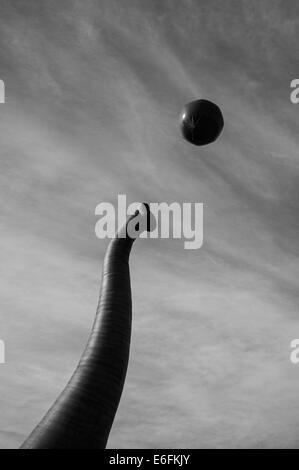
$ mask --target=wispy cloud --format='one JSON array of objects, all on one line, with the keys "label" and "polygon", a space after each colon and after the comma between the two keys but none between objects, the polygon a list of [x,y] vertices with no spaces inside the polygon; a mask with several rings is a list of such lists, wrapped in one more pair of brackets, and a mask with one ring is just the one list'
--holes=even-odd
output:
[{"label": "wispy cloud", "polygon": [[[41,1],[13,2],[3,0],[0,23],[1,50],[0,55],[1,74],[7,85],[7,104],[0,108],[0,156],[1,240],[0,337],[6,341],[8,362],[1,370],[1,447],[17,447],[41,417],[67,381],[83,349],[93,319],[98,295],[100,266],[107,243],[96,240],[94,209],[100,201],[115,201],[122,192],[132,201],[196,201],[204,203],[204,247],[197,252],[188,252],[176,241],[138,240],[132,256],[132,278],[134,302],[134,322],[131,360],[124,395],[109,443],[110,447],[268,447],[297,445],[296,434],[299,424],[297,401],[298,373],[289,363],[289,341],[299,333],[298,308],[298,181],[299,177],[297,108],[289,101],[289,83],[297,74],[298,2],[246,1],[188,0],[156,2],[139,1]],[[183,104],[197,97],[211,98],[223,108],[226,131],[214,145],[197,150],[181,140],[176,120]]]}]

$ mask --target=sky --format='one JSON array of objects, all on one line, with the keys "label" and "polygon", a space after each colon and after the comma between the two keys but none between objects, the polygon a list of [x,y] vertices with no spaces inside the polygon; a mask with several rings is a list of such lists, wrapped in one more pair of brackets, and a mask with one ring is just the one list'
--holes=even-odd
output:
[{"label": "sky", "polygon": [[[118,194],[126,194],[128,201],[204,203],[204,243],[200,250],[185,250],[181,240],[137,240],[131,258],[133,309],[133,329],[130,361],[125,388],[109,442],[109,448],[257,448],[294,447],[299,445],[299,367],[290,363],[290,341],[299,337],[299,240],[298,235],[299,191],[299,106],[290,102],[290,81],[298,77],[299,2],[292,0],[225,0],[84,0],[47,1],[0,0],[0,77],[6,84],[6,103],[0,105],[0,253],[0,337],[6,343],[6,364],[0,366],[0,448],[17,448],[37,424],[67,383],[87,342],[97,306],[103,257],[109,241],[95,238],[95,208],[101,201],[116,203]],[[186,143],[179,134],[178,117],[185,103],[200,98],[210,99],[221,107],[226,125],[217,142],[201,148]]]}]

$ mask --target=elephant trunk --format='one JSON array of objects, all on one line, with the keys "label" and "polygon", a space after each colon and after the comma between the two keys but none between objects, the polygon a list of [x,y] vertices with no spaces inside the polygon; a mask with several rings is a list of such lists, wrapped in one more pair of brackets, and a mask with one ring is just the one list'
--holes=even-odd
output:
[{"label": "elephant trunk", "polygon": [[96,317],[86,348],[74,373],[65,389],[39,424],[23,444],[21,449],[101,449],[105,448],[122,393],[128,364],[130,346],[132,315],[132,308],[129,263],[129,256],[135,238],[130,237],[127,230],[128,224],[137,214],[130,217],[120,233],[109,244],[104,261],[101,291]]}]

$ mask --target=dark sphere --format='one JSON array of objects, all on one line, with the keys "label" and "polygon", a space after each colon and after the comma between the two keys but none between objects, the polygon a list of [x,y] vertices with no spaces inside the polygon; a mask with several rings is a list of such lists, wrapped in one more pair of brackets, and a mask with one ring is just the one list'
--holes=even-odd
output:
[{"label": "dark sphere", "polygon": [[222,113],[219,107],[215,104],[207,100],[201,99],[189,103],[184,108],[180,117],[180,127],[184,138],[189,142],[197,146],[206,145],[215,141],[221,133],[224,126],[224,121]]}]

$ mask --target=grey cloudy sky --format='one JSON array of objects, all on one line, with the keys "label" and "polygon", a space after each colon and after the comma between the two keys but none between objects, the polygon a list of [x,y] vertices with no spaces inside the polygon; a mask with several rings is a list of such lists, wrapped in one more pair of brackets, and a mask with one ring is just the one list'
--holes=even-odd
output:
[{"label": "grey cloudy sky", "polygon": [[[0,338],[6,341],[7,364],[0,367],[0,448],[19,446],[63,388],[76,365],[89,334],[97,303],[101,264],[108,241],[99,241],[94,235],[96,205],[103,201],[116,202],[118,194],[126,193],[129,201],[204,202],[204,246],[198,251],[184,250],[181,240],[138,240],[131,259],[134,313],[131,359],[124,393],[109,443],[109,447],[289,447],[299,445],[299,368],[289,363],[290,341],[299,336],[299,254],[298,221],[299,205],[298,108],[290,102],[290,81],[298,76],[299,3],[294,0],[199,0],[85,0],[45,1],[0,0],[0,76],[6,83],[7,103],[0,108],[0,170],[1,229]],[[223,109],[226,130],[214,145],[198,149],[182,141],[177,126],[178,115],[184,103],[202,97],[215,101]]]}]

